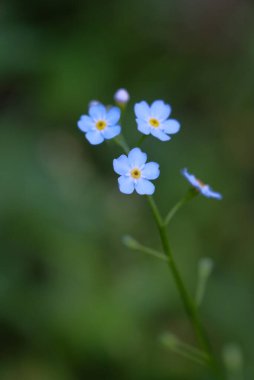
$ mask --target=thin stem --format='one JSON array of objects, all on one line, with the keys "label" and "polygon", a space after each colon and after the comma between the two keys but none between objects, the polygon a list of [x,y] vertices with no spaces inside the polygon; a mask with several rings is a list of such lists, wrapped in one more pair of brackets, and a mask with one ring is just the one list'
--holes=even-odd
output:
[{"label": "thin stem", "polygon": [[123,237],[123,243],[129,248],[146,254],[151,255],[159,259],[164,261],[168,261],[168,257],[164,254],[160,252],[149,247],[145,246],[141,244],[130,236],[129,237],[128,235]]},{"label": "thin stem", "polygon": [[208,258],[209,257],[204,257],[199,260],[198,267],[198,272],[197,285],[195,299],[197,307],[200,306],[203,300],[205,293],[207,285],[207,282],[212,272],[214,264],[213,263],[212,259]]},{"label": "thin stem", "polygon": [[140,147],[145,140],[148,136],[143,134],[140,138],[137,143],[137,147]]},{"label": "thin stem", "polygon": [[195,188],[191,188],[183,198],[178,202],[175,205],[168,213],[165,219],[165,224],[168,225],[174,216],[180,208],[199,194],[197,190]]},{"label": "thin stem", "polygon": [[199,350],[192,346],[180,341],[177,342],[177,343],[180,349],[185,350],[185,351],[197,356],[198,357],[205,362],[207,362],[209,359],[206,354],[202,351]]},{"label": "thin stem", "polygon": [[136,249],[139,251],[145,253],[149,255],[151,255],[164,261],[168,261],[168,257],[163,254],[155,250],[145,246],[141,245],[138,245],[140,246]]},{"label": "thin stem", "polygon": [[205,360],[190,352],[186,351],[183,350],[176,346],[174,347],[170,347],[171,350],[177,354],[188,359],[197,363],[201,365],[206,365],[206,361]]},{"label": "thin stem", "polygon": [[[202,348],[206,354],[207,358],[206,362],[213,370],[220,379],[221,377],[221,372],[216,360],[213,355],[210,344],[207,338],[206,334],[202,325],[199,319],[197,310],[196,306],[185,287],[179,272],[175,263],[169,243],[167,233],[166,224],[162,217],[154,200],[152,196],[147,196],[148,201],[152,211],[158,230],[160,236],[163,249],[166,256],[168,260],[168,264],[170,268],[177,287],[183,302],[185,309],[190,321],[193,326],[198,340]],[[128,154],[129,152],[129,147],[122,135],[115,137],[114,141],[121,146],[125,153]],[[138,146],[140,146],[147,136],[145,135],[141,137]],[[173,211],[170,215],[166,217],[166,221],[171,219],[173,215]],[[175,212],[179,209],[181,205],[176,208]]]},{"label": "thin stem", "polygon": [[165,219],[165,224],[169,224],[169,223],[173,217],[177,212],[186,202],[186,201],[187,200],[183,199],[181,200],[177,203],[176,204],[168,213]]},{"label": "thin stem", "polygon": [[199,279],[197,286],[196,294],[195,298],[197,307],[198,305],[199,307],[203,299],[205,293],[207,282],[207,278],[203,278]]},{"label": "thin stem", "polygon": [[164,252],[168,258],[168,263],[175,282],[179,292],[187,314],[189,319],[192,324],[201,347],[205,352],[207,354],[208,358],[207,362],[212,369],[219,375],[219,372],[216,360],[213,356],[210,344],[208,340],[202,324],[201,323],[198,316],[197,309],[186,288],[183,282],[173,257],[173,255],[170,247],[165,224],[163,221],[157,206],[152,196],[148,196],[147,198],[153,214],[158,230],[163,248]]},{"label": "thin stem", "polygon": [[121,134],[119,135],[114,138],[114,142],[121,147],[126,154],[128,154],[130,149],[129,148],[129,147],[123,135],[124,134]]},{"label": "thin stem", "polygon": [[158,228],[161,229],[159,228],[163,227],[163,220],[161,216],[157,206],[155,202],[153,197],[151,196],[147,196],[148,201],[150,206]]},{"label": "thin stem", "polygon": [[192,346],[185,343],[180,340],[175,336],[172,334],[167,334],[161,338],[162,342],[172,350],[179,354],[197,362],[204,365],[206,364],[208,359],[206,354],[195,347]]}]

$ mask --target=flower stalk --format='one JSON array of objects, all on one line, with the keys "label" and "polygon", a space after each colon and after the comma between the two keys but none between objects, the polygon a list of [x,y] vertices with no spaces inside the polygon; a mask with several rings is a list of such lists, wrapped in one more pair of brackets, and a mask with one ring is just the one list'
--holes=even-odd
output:
[{"label": "flower stalk", "polygon": [[185,196],[178,202],[175,205],[168,213],[165,219],[165,224],[168,225],[180,208],[190,201],[200,193],[193,187],[191,187]]},{"label": "flower stalk", "polygon": [[147,247],[141,244],[134,239],[130,236],[129,237],[128,235],[123,237],[123,241],[124,245],[130,249],[138,251],[155,257],[159,259],[164,261],[168,261],[168,257],[164,254],[160,252],[149,247]]},{"label": "flower stalk", "polygon": [[168,347],[174,352],[177,354],[195,362],[196,362],[201,365],[206,365],[206,363],[208,359],[207,355],[202,351],[190,345],[185,343],[178,339],[175,335],[167,333],[168,334],[164,334],[161,338],[161,341],[164,345]]},{"label": "flower stalk", "polygon": [[130,150],[128,145],[123,135],[124,134],[121,134],[119,135],[114,138],[114,142],[123,149],[123,150],[127,155],[129,151]]},{"label": "flower stalk", "polygon": [[160,237],[164,253],[168,258],[168,264],[170,269],[184,306],[187,315],[194,329],[196,336],[201,348],[205,352],[207,356],[206,361],[209,366],[220,379],[221,377],[220,370],[212,351],[211,346],[203,326],[199,318],[197,309],[195,304],[185,286],[175,262],[169,242],[167,232],[166,225],[152,196],[146,196],[153,215]]},{"label": "flower stalk", "polygon": [[212,272],[214,264],[212,259],[211,259],[207,257],[203,257],[205,258],[201,258],[198,264],[198,280],[197,285],[196,294],[195,298],[197,307],[198,306],[200,306],[203,300],[205,293],[207,285],[207,282]]}]

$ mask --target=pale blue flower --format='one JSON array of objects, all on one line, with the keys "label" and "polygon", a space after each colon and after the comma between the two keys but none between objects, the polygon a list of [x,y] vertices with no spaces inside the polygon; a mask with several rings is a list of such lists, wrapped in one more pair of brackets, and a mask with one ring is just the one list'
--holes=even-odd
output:
[{"label": "pale blue flower", "polygon": [[186,168],[182,170],[182,172],[183,176],[187,179],[190,184],[197,189],[200,193],[206,197],[210,198],[214,198],[219,200],[222,199],[222,195],[220,193],[216,192],[213,191],[209,185],[205,184],[194,176],[194,175],[189,173],[187,169]]},{"label": "pale blue flower", "polygon": [[118,158],[113,160],[113,166],[116,173],[120,175],[118,179],[119,187],[120,191],[125,194],[131,194],[135,189],[138,194],[143,195],[150,195],[154,193],[155,187],[151,181],[159,177],[160,172],[159,168],[159,164],[155,162],[146,163],[147,159],[146,153],[143,153],[140,148],[134,148],[129,152],[128,156],[122,155]]},{"label": "pale blue flower", "polygon": [[169,135],[177,133],[180,129],[180,124],[177,120],[173,119],[168,119],[171,112],[171,107],[163,102],[162,100],[155,100],[150,107],[147,102],[143,101],[136,103],[134,109],[138,126],[138,130],[142,133],[146,135],[152,134],[155,137],[162,141],[167,141],[171,139]]},{"label": "pale blue flower", "polygon": [[89,115],[82,115],[78,123],[78,128],[83,132],[84,132],[87,139],[92,145],[96,145],[102,143],[105,139],[109,139],[113,138],[118,135],[121,131],[121,127],[117,124],[120,118],[120,109],[117,107],[112,107],[107,110],[105,106],[101,104],[96,104],[89,107]]}]

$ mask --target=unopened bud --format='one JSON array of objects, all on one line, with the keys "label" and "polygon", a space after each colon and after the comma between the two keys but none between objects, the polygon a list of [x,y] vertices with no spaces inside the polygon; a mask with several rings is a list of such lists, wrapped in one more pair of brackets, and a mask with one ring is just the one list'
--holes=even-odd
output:
[{"label": "unopened bud", "polygon": [[124,235],[122,240],[124,245],[131,249],[138,249],[140,245],[139,244],[135,239],[128,235]]},{"label": "unopened bud", "polygon": [[177,337],[174,335],[170,333],[169,333],[162,335],[160,339],[162,343],[169,347],[169,348],[173,349],[178,346],[179,341]]},{"label": "unopened bud", "polygon": [[117,90],[114,96],[114,98],[115,102],[119,104],[119,105],[123,105],[127,104],[130,98],[130,96],[127,90],[123,88],[122,88],[118,90]]}]

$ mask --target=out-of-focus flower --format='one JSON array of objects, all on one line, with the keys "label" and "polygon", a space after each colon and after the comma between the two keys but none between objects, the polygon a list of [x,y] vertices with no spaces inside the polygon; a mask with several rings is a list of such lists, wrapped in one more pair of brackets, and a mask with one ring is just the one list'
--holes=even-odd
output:
[{"label": "out-of-focus flower", "polygon": [[97,100],[91,100],[89,103],[88,108],[92,107],[93,106],[101,104],[101,102]]},{"label": "out-of-focus flower", "polygon": [[149,195],[153,194],[155,190],[155,185],[149,180],[153,180],[159,177],[160,173],[159,164],[155,162],[146,163],[147,159],[146,153],[142,152],[140,148],[134,148],[129,152],[128,156],[122,155],[118,158],[113,160],[114,171],[121,176],[118,178],[119,188],[120,191],[125,194],[131,194],[135,189],[138,194],[143,195]]},{"label": "out-of-focus flower", "polygon": [[126,105],[130,99],[130,96],[127,90],[123,88],[119,89],[118,89],[114,95],[114,101],[120,105]]},{"label": "out-of-focus flower", "polygon": [[105,139],[109,139],[113,138],[118,135],[121,131],[121,127],[117,124],[120,118],[120,109],[117,107],[111,107],[108,111],[105,106],[101,104],[92,105],[89,109],[89,115],[82,115],[78,122],[78,128],[83,132],[84,132],[87,139],[92,145],[96,145],[102,143]]},{"label": "out-of-focus flower", "polygon": [[143,101],[136,103],[134,109],[138,126],[138,130],[142,133],[146,135],[152,134],[155,137],[162,141],[167,141],[171,139],[170,134],[174,134],[178,132],[180,128],[180,124],[177,120],[173,119],[168,119],[171,112],[171,107],[163,102],[162,100],[155,100],[150,107],[147,102]]},{"label": "out-of-focus flower", "polygon": [[194,176],[194,175],[189,173],[187,169],[186,168],[182,170],[182,172],[183,176],[187,179],[189,183],[193,186],[203,195],[208,198],[214,198],[219,200],[222,199],[222,195],[220,193],[216,192],[213,191],[209,185],[205,184]]}]

